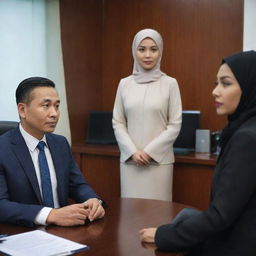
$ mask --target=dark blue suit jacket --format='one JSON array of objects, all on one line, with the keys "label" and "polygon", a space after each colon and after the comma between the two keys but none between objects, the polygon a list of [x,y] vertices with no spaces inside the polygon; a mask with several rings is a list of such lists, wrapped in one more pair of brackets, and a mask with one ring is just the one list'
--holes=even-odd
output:
[{"label": "dark blue suit jacket", "polygon": [[[5,222],[22,225],[30,226],[34,226],[34,220],[39,211],[43,208],[41,195],[33,163],[28,149],[18,127],[0,136],[0,222]],[[65,137],[53,134],[46,134],[47,141],[51,154],[56,172],[57,184],[57,190],[60,206],[62,207],[68,204],[69,197],[78,202],[83,202],[90,198],[98,197],[91,187],[87,184],[72,157],[70,147]]]}]

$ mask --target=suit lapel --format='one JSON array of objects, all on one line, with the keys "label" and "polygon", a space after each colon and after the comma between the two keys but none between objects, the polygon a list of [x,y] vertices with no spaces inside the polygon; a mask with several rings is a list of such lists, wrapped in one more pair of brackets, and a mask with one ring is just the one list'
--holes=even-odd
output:
[{"label": "suit lapel", "polygon": [[66,192],[64,176],[63,163],[63,157],[61,153],[61,145],[58,144],[52,135],[53,134],[48,134],[46,135],[47,141],[53,162],[56,174],[57,184],[57,189],[59,202],[61,206],[66,205],[67,203]]},{"label": "suit lapel", "polygon": [[39,187],[38,181],[37,179],[35,170],[32,159],[26,144],[20,132],[19,127],[17,127],[12,131],[11,138],[12,147],[13,151],[17,158],[23,170],[28,178],[33,189],[40,204],[42,204],[42,200]]}]

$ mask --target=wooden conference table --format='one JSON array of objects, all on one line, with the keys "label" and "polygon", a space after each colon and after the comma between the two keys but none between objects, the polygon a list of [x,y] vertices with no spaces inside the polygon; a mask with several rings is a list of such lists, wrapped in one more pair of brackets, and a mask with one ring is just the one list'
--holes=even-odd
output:
[{"label": "wooden conference table", "polygon": [[[44,229],[48,232],[73,241],[88,245],[90,249],[86,251],[75,254],[81,256],[152,256],[181,256],[184,254],[178,253],[166,253],[155,250],[157,249],[152,245],[148,246],[144,245],[140,242],[138,232],[141,228],[158,226],[165,223],[169,223],[171,220],[185,205],[177,203],[169,203],[164,201],[154,200],[125,198],[125,199],[115,198],[107,202],[108,206],[104,219],[100,220],[77,227],[63,227],[51,226],[39,229]],[[23,227],[5,224],[0,224],[0,234],[6,233],[10,235],[33,230],[32,228]]]}]

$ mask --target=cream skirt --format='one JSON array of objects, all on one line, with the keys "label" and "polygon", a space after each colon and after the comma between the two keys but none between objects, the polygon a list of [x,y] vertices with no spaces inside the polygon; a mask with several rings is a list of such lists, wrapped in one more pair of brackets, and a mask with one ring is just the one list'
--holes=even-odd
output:
[{"label": "cream skirt", "polygon": [[120,163],[120,168],[121,190],[121,197],[143,198],[146,199],[155,199],[168,201],[172,201],[172,194],[173,172],[173,164],[163,165],[150,165],[145,167],[137,166],[133,164]]}]

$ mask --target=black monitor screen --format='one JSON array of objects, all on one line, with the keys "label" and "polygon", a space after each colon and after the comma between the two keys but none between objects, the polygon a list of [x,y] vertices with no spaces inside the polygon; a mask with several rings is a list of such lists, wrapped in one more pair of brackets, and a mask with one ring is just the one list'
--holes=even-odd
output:
[{"label": "black monitor screen", "polygon": [[185,151],[195,151],[195,141],[196,129],[199,129],[200,125],[200,111],[194,110],[190,110],[192,111],[186,110],[188,111],[182,111],[182,123],[180,132],[174,144],[174,152]]},{"label": "black monitor screen", "polygon": [[112,126],[112,112],[110,111],[96,111],[90,113],[89,116],[87,130],[87,134],[86,141],[87,143],[96,144],[117,144]]}]

